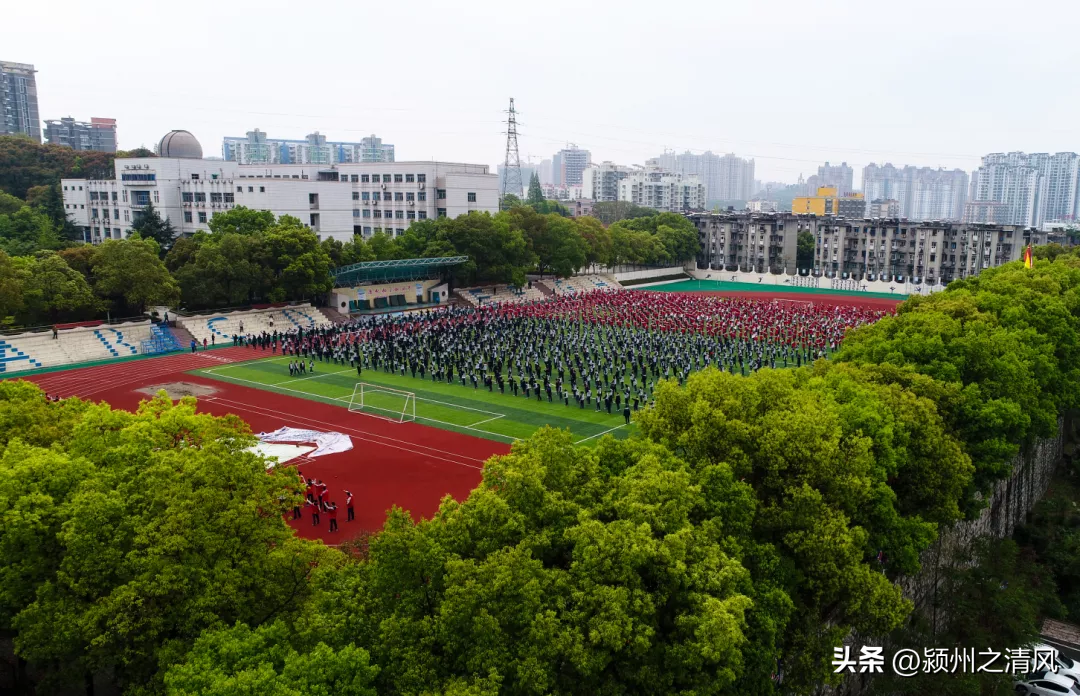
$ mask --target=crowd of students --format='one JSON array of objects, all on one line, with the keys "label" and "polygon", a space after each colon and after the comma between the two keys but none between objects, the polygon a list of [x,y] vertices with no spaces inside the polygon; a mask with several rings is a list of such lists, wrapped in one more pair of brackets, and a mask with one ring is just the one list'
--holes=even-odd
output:
[{"label": "crowd of students", "polygon": [[[314,526],[319,526],[323,514],[328,515],[329,532],[339,532],[337,517],[338,506],[336,501],[329,500],[328,488],[324,481],[314,478],[307,478],[298,470],[297,472],[304,486],[304,500],[303,505],[293,506],[292,520],[298,520],[303,518],[303,510],[307,510]],[[355,513],[352,493],[348,490],[344,490],[347,521],[355,521]]]}]

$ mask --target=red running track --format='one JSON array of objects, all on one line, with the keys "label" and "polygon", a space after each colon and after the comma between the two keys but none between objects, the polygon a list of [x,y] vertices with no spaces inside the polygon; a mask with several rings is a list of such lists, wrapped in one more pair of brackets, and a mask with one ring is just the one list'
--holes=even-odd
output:
[{"label": "red running track", "polygon": [[764,291],[706,291],[690,293],[704,295],[763,300],[780,299],[821,304],[845,306],[876,310],[894,310],[899,303],[905,301],[901,298],[865,297],[792,292],[776,292]]},{"label": "red running track", "polygon": [[[199,398],[199,410],[219,416],[232,413],[246,421],[255,433],[274,430],[284,426],[347,433],[353,440],[354,450],[311,459],[296,460],[301,473],[327,482],[330,501],[338,503],[340,532],[331,535],[325,513],[319,527],[313,527],[308,517],[291,523],[301,536],[337,544],[362,532],[381,529],[387,509],[396,504],[416,517],[431,517],[446,494],[462,501],[480,481],[483,462],[492,455],[508,453],[509,445],[413,423],[396,424],[323,403],[184,374],[191,370],[267,357],[270,353],[249,348],[226,348],[207,352],[176,354],[157,358],[74,369],[25,377],[39,385],[49,394],[103,401],[118,409],[134,410],[147,395],[137,390],[176,381],[206,385],[216,390],[213,395]],[[354,493],[355,522],[346,522],[344,490]]]}]

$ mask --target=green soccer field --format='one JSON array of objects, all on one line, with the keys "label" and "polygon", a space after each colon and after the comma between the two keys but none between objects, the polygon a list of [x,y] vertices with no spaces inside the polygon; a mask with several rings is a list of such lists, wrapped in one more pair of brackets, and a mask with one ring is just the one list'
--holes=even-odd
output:
[{"label": "green soccer field", "polygon": [[[361,378],[352,367],[316,361],[316,373],[290,378],[288,371],[289,358],[278,357],[198,370],[191,373],[212,379],[336,405],[348,410],[351,403],[358,412],[399,420],[403,409],[411,415],[415,408],[415,421],[422,424],[504,442],[525,438],[544,425],[569,429],[577,442],[592,444],[605,434],[620,438],[628,436],[635,426],[627,426],[621,412],[596,412],[593,404],[587,404],[583,410],[572,399],[569,406],[560,401],[547,402],[546,394],[539,400],[499,393],[497,386],[490,394],[482,384],[477,388],[446,383],[365,369]],[[363,408],[353,402],[354,388],[361,381],[366,383]],[[409,392],[416,396],[412,405],[401,394],[388,391],[378,391],[379,386]]]}]

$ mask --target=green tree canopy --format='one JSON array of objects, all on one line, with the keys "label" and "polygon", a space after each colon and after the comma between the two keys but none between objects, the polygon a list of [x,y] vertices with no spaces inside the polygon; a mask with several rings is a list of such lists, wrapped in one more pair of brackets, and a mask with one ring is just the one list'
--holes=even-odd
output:
[{"label": "green tree canopy", "polygon": [[100,296],[113,302],[115,310],[123,317],[143,312],[150,305],[173,305],[179,298],[180,290],[176,280],[172,277],[159,257],[158,243],[150,239],[141,239],[134,235],[126,240],[107,240],[98,246],[91,260],[91,266],[95,281],[95,290]]},{"label": "green tree canopy", "polygon": [[144,239],[153,239],[163,251],[166,251],[173,245],[177,232],[168,219],[162,219],[156,208],[150,203],[136,219],[132,226],[132,232],[137,233]]}]

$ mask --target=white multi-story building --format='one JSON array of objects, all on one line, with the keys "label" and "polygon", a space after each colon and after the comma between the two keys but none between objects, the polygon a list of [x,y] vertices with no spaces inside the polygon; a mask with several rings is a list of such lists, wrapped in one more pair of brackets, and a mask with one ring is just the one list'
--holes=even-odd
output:
[{"label": "white multi-story building", "polygon": [[302,140],[272,139],[258,129],[246,133],[245,137],[224,137],[222,151],[224,160],[237,162],[241,164],[312,164],[390,162],[395,161],[394,145],[385,144],[374,134],[357,142],[343,142],[329,141],[317,131],[308,135]]},{"label": "white multi-story building", "polygon": [[647,165],[651,164],[672,172],[698,176],[706,188],[707,200],[716,202],[729,201],[745,201],[750,199],[758,189],[755,186],[755,163],[753,159],[746,160],[733,154],[719,156],[709,151],[696,155],[688,151],[682,154],[670,152],[648,161]]},{"label": "white multi-story building", "polygon": [[553,184],[558,187],[581,186],[583,178],[583,173],[591,164],[591,152],[572,144],[567,148],[561,150],[552,157],[553,176]]},{"label": "white multi-story building", "polygon": [[1080,155],[1068,151],[1055,154],[1013,152],[991,154],[982,158],[982,164],[973,177],[971,188],[971,201],[977,205],[969,206],[969,220],[977,215],[986,216],[989,209],[1007,224],[1041,227],[1046,222],[1075,220],[1080,213]]},{"label": "white multi-story building", "polygon": [[613,164],[609,160],[598,165],[594,165],[588,168],[583,172],[582,189],[582,196],[595,202],[615,202],[618,198],[619,190],[618,183],[634,172],[636,168]]},{"label": "white multi-story building", "polygon": [[685,213],[704,210],[706,206],[706,190],[698,176],[673,173],[654,167],[634,172],[619,182],[619,200],[665,212]]},{"label": "white multi-story building", "polygon": [[969,177],[965,171],[958,169],[950,170],[908,166],[899,168],[889,163],[880,166],[872,163],[863,168],[863,190],[866,200],[895,200],[899,206],[899,216],[912,220],[959,220],[963,218],[969,187]]},{"label": "white multi-story building", "polygon": [[473,211],[498,212],[499,191],[497,178],[486,165],[435,162],[245,165],[230,161],[201,159],[202,150],[195,138],[185,131],[174,131],[166,136],[158,147],[161,157],[116,159],[114,180],[62,179],[61,186],[68,218],[83,229],[87,243],[127,237],[147,206],[152,205],[182,236],[209,230],[208,222],[216,214],[240,206],[296,217],[322,237],[348,241],[356,234],[369,236],[379,230],[395,236],[403,233],[413,221],[439,217],[453,217]]}]

